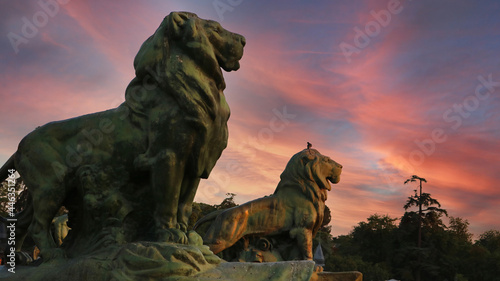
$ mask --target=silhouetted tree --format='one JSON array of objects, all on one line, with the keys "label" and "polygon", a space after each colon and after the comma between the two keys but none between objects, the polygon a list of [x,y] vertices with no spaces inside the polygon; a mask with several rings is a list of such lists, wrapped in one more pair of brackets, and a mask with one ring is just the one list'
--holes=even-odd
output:
[{"label": "silhouetted tree", "polygon": [[496,230],[488,230],[480,235],[478,240],[470,248],[466,253],[465,259],[463,267],[464,268],[463,275],[467,277],[470,280],[479,281],[496,280],[494,281],[500,280],[500,231]]},{"label": "silhouetted tree", "polygon": [[[220,210],[227,209],[238,205],[234,201],[235,193],[226,193],[226,197],[220,204],[210,205],[209,204],[193,202],[192,209],[192,213],[190,217],[189,222],[188,229],[192,229],[195,223],[200,219],[206,215],[215,211]],[[199,233],[203,234],[205,229],[206,226],[199,230]]]},{"label": "silhouetted tree", "polygon": [[330,262],[327,260],[325,269],[335,271],[349,271],[356,270],[362,272],[364,276],[364,280],[386,280],[392,278],[391,271],[392,271],[391,264],[393,256],[395,244],[395,238],[397,227],[395,223],[396,218],[392,218],[387,215],[374,214],[369,217],[366,222],[359,222],[349,234],[340,236],[333,239],[336,246],[336,250],[333,255]]},{"label": "silhouetted tree", "polygon": [[214,205],[214,207],[218,210],[222,209],[226,209],[231,208],[237,206],[237,205],[234,201],[234,197],[237,195],[234,193],[226,193],[226,198],[218,205]]},{"label": "silhouetted tree", "polygon": [[500,231],[496,230],[488,230],[480,235],[479,239],[477,240],[476,244],[485,248],[491,253],[499,252],[500,250]]},{"label": "silhouetted tree", "polygon": [[448,228],[451,233],[454,237],[462,242],[467,243],[472,243],[472,238],[473,234],[468,231],[469,224],[468,220],[457,217],[450,216],[450,224]]},{"label": "silhouetted tree", "polygon": [[[429,244],[426,248],[422,248],[422,230],[426,229],[425,237],[427,238],[444,230],[446,227],[441,219],[442,215],[447,215],[447,211],[441,208],[441,204],[428,193],[422,193],[422,182],[427,183],[427,179],[414,175],[403,183],[405,184],[418,181],[419,185],[419,189],[414,190],[415,194],[409,197],[404,207],[405,211],[416,206],[418,209],[418,213],[413,211],[405,212],[401,220],[400,227],[405,235],[412,234],[415,224],[417,229],[417,248],[410,245],[405,246],[400,248],[400,255],[408,257],[407,259],[416,257],[416,263],[410,262],[404,265],[404,268],[408,268],[415,273],[415,280],[420,281],[422,270],[426,273],[427,278],[435,278],[439,271],[439,269],[435,263],[430,262],[429,257],[435,254]],[[430,241],[430,239],[425,240]]]}]

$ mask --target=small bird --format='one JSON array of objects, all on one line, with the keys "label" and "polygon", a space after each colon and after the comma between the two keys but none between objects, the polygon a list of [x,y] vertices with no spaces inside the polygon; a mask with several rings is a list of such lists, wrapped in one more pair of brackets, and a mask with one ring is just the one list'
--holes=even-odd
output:
[{"label": "small bird", "polygon": [[312,146],[313,145],[309,142],[307,142],[307,149],[309,150]]}]

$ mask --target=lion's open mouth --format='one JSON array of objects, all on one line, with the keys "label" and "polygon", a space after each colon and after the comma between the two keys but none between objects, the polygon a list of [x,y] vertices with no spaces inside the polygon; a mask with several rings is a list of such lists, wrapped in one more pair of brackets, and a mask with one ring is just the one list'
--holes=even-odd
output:
[{"label": "lion's open mouth", "polygon": [[335,176],[333,176],[327,177],[327,180],[334,184],[337,184],[339,182],[340,178],[337,176],[333,177]]},{"label": "lion's open mouth", "polygon": [[229,54],[223,56],[221,53],[216,53],[216,58],[221,68],[228,72],[237,70],[241,67],[239,62],[243,55],[244,39],[239,39],[240,43],[235,43],[235,44],[230,52],[229,50]]},{"label": "lion's open mouth", "polygon": [[221,66],[224,70],[228,72],[231,71],[235,71],[239,69],[240,67],[239,61],[237,59],[236,61],[230,62],[226,62],[221,64]]},{"label": "lion's open mouth", "polygon": [[219,53],[216,53],[216,58],[218,63],[221,68],[228,72],[237,70],[240,68],[240,64],[239,60],[242,58],[243,52],[243,48],[237,50],[232,54],[228,56],[223,56]]}]

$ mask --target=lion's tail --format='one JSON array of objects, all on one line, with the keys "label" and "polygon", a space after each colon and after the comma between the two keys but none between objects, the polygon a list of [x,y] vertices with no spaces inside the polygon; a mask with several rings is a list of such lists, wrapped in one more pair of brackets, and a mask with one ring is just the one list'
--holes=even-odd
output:
[{"label": "lion's tail", "polygon": [[222,210],[217,210],[213,212],[212,212],[198,220],[193,227],[193,230],[195,230],[201,225],[210,221],[216,220],[215,219],[216,217],[224,211],[226,210],[224,209],[220,209]]}]

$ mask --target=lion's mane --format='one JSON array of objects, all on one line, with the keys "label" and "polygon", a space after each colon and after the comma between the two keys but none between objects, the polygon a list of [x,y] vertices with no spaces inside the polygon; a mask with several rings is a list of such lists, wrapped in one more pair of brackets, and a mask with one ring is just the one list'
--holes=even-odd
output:
[{"label": "lion's mane", "polygon": [[[224,30],[217,22],[198,19],[196,14],[186,12],[170,13],[162,22],[157,30],[142,45],[134,61],[134,65],[136,76],[127,87],[125,95],[125,104],[131,113],[132,120],[137,122],[143,131],[155,133],[151,123],[157,120],[183,120],[183,127],[188,127],[198,135],[192,140],[197,143],[190,156],[189,170],[196,176],[207,178],[227,144],[228,132],[227,124],[230,114],[230,110],[224,95],[225,84],[221,68],[227,71],[238,70],[244,43],[244,37]],[[157,112],[156,108],[161,108],[163,112],[169,112],[167,116],[158,117],[151,112]],[[201,149],[208,143],[213,149]],[[170,130],[183,130],[176,126]]]},{"label": "lion's mane", "polygon": [[[216,56],[203,57],[203,65],[195,65],[194,61],[198,61],[197,52],[201,53],[200,49],[210,45],[207,35],[201,26],[194,20],[188,20],[198,18],[196,14],[185,12],[176,14],[171,14],[164,18],[158,29],[142,45],[134,60],[134,65],[136,77],[131,81],[126,90],[125,96],[126,102],[133,112],[147,115],[150,109],[158,103],[175,102],[188,115],[197,120],[208,118],[213,121],[217,115],[224,116],[225,122],[229,117],[229,107],[225,100],[223,92],[225,84]],[[179,20],[190,21],[183,29],[182,35],[176,35],[172,23]],[[188,42],[192,49],[179,48],[175,45],[179,42]],[[203,52],[205,56],[209,52]]]},{"label": "lion's mane", "polygon": [[302,193],[308,197],[312,202],[316,202],[319,200],[323,202],[327,200],[327,190],[330,190],[330,186],[326,179],[319,177],[317,171],[320,161],[323,161],[324,156],[314,149],[304,149],[304,150],[292,156],[284,170],[280,176],[280,181],[278,184],[274,194],[285,192],[290,189],[300,189]]}]

